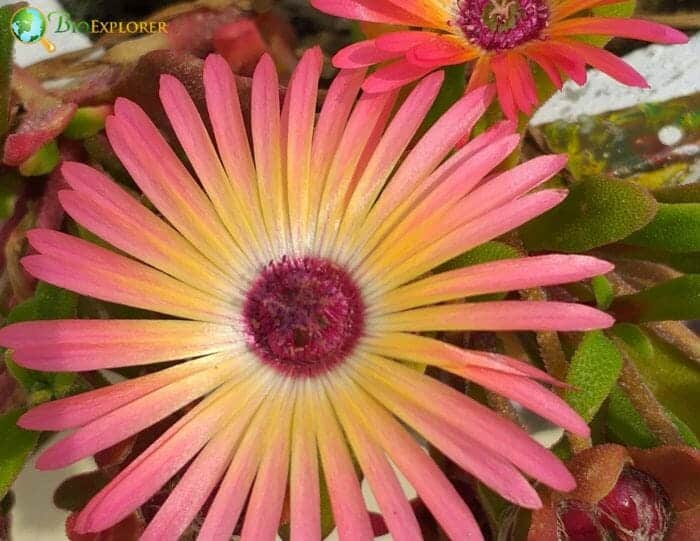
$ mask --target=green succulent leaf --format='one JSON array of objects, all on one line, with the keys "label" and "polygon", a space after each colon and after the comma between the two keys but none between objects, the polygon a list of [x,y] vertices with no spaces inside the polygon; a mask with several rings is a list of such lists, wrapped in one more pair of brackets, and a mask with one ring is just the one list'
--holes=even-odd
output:
[{"label": "green succulent leaf", "polygon": [[18,169],[21,175],[27,177],[44,175],[50,173],[57,165],[60,159],[60,155],[58,146],[55,140],[50,140],[43,145],[25,161],[20,164]]},{"label": "green succulent leaf", "polygon": [[89,106],[77,109],[70,122],[63,132],[64,136],[71,139],[85,139],[95,135],[104,129],[106,117],[111,113],[111,106]]},{"label": "green succulent leaf", "polygon": [[610,311],[615,317],[617,321],[642,323],[654,321],[685,320],[700,319],[700,274],[689,274],[659,284],[636,293],[616,298],[610,306]]},{"label": "green succulent leaf", "polygon": [[[647,426],[641,416],[635,409],[625,393],[619,386],[615,386],[609,396],[607,407],[607,424],[609,440],[634,447],[646,448],[657,447],[660,443]],[[700,448],[700,441],[688,425],[670,411],[666,410],[672,422],[676,425],[682,438],[686,444],[696,448]]]},{"label": "green succulent leaf", "polygon": [[664,203],[700,203],[700,183],[695,182],[690,184],[674,185],[660,188],[653,191],[653,194],[657,201]]},{"label": "green succulent leaf", "polygon": [[441,272],[453,270],[468,266],[505,259],[520,257],[522,254],[514,247],[502,242],[496,241],[490,241],[468,251],[441,265],[437,270]]},{"label": "green succulent leaf", "polygon": [[591,279],[591,284],[595,298],[597,307],[602,310],[607,310],[611,304],[614,298],[614,292],[613,287],[609,280],[603,276],[596,276]]},{"label": "green succulent leaf", "polygon": [[642,229],[638,231],[625,240],[626,244],[658,249],[673,252],[700,252],[700,203],[678,203],[672,204],[660,203],[657,213],[652,221]]},{"label": "green succulent leaf", "polygon": [[643,359],[651,359],[654,354],[654,350],[652,342],[639,326],[629,323],[617,323],[610,331],[621,339]]},{"label": "green succulent leaf", "polygon": [[34,449],[38,441],[39,433],[25,430],[15,424],[24,411],[14,410],[0,416],[0,459],[0,500],[4,497],[25,463],[28,457]]},{"label": "green succulent leaf", "polygon": [[700,366],[694,361],[688,358],[681,352],[652,334],[647,335],[653,346],[654,354],[649,358],[645,358],[637,354],[635,350],[626,346],[622,346],[632,360],[652,392],[663,406],[686,424],[693,433],[700,434],[700,419],[697,414],[700,409],[700,396],[697,391],[700,386]]},{"label": "green succulent leaf", "polygon": [[566,380],[574,388],[566,390],[564,398],[587,422],[591,421],[607,397],[618,378],[622,365],[622,358],[616,346],[600,331],[593,331],[585,334],[581,342],[573,355]]},{"label": "green succulent leaf", "polygon": [[527,249],[536,251],[547,250],[571,253],[585,251],[622,240],[647,225],[653,218],[656,212],[657,202],[646,189],[630,181],[613,181],[601,179],[589,179],[571,185],[569,195],[561,204],[520,228],[522,239]]},{"label": "green succulent leaf", "polygon": [[431,108],[427,114],[419,131],[419,135],[423,133],[437,121],[457,100],[463,96],[466,84],[465,63],[460,65],[450,66],[445,69],[445,78],[437,97]]}]

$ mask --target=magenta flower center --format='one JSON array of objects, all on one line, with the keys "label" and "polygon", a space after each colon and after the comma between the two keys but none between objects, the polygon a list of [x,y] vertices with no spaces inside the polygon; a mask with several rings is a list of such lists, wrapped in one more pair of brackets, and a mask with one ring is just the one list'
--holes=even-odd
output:
[{"label": "magenta flower center", "polygon": [[351,277],[341,268],[329,261],[310,257],[298,258],[284,258],[280,261],[270,263],[260,274],[247,296],[243,310],[250,346],[263,361],[286,375],[297,377],[313,376],[327,371],[342,362],[354,348],[363,330],[364,310],[360,292]]},{"label": "magenta flower center", "polygon": [[485,50],[496,51],[511,49],[525,42],[539,38],[548,21],[549,13],[546,0],[458,0],[458,10],[457,23],[471,43]]}]

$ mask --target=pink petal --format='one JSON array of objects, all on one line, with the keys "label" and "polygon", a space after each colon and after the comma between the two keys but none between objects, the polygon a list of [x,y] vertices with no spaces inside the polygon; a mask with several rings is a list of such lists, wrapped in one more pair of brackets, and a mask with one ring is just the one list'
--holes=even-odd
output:
[{"label": "pink petal", "polygon": [[463,377],[505,397],[515,401],[553,423],[581,437],[587,437],[591,432],[586,422],[569,405],[556,395],[547,389],[529,379],[474,367],[464,367],[459,371]]},{"label": "pink petal", "polygon": [[229,326],[189,321],[167,320],[52,320],[23,322],[0,329],[0,343],[4,346],[15,350],[13,359],[26,368],[48,371],[81,371],[155,363],[199,356],[231,348],[241,343]]},{"label": "pink petal", "polygon": [[420,527],[413,511],[395,474],[382,449],[359,424],[351,412],[346,411],[341,404],[334,404],[342,425],[351,442],[356,457],[375,497],[390,532],[395,539],[418,541],[423,539]]},{"label": "pink petal", "polygon": [[517,469],[499,454],[495,454],[481,445],[473,438],[431,414],[419,405],[406,400],[383,384],[368,382],[367,386],[378,400],[410,426],[415,429],[465,471],[470,473],[503,497],[522,507],[535,509],[542,506],[537,493]]},{"label": "pink petal", "polygon": [[435,69],[437,65],[429,67],[422,67],[412,64],[405,58],[396,61],[386,66],[380,67],[366,79],[362,87],[366,92],[373,93],[382,93],[398,89],[421,78]]},{"label": "pink petal", "polygon": [[539,156],[521,164],[501,174],[486,182],[468,195],[455,208],[455,212],[459,212],[463,223],[481,216],[506,204],[527,193],[535,187],[548,180],[563,169],[567,161],[566,154]]},{"label": "pink petal", "polygon": [[295,408],[295,416],[293,421],[289,490],[290,520],[290,541],[321,541],[322,537],[320,514],[320,485],[318,459],[318,451],[312,421],[314,402],[301,399],[296,401]]},{"label": "pink petal", "polygon": [[219,401],[231,390],[231,386],[222,388],[208,396],[180,419],[123,470],[103,489],[93,498],[81,512],[76,523],[76,530],[82,533],[101,531],[117,523],[149,499],[186,464],[190,461],[211,438],[224,415],[232,411]]},{"label": "pink petal", "polygon": [[519,109],[529,116],[531,115],[534,107],[539,101],[536,92],[535,82],[528,64],[520,54],[516,53],[507,55],[507,62],[511,87],[513,91],[514,98]]},{"label": "pink petal", "polygon": [[[397,247],[401,252],[403,262],[384,275],[375,277],[373,284],[376,291],[387,290],[402,284],[469,250],[517,227],[557,205],[566,197],[566,190],[543,190],[522,197],[484,215],[478,219],[451,230],[451,224],[438,223],[435,227],[419,232],[420,237],[411,242],[412,250],[406,250],[405,244]],[[386,257],[390,255],[387,250]]]},{"label": "pink petal", "polygon": [[[240,541],[274,540],[278,531],[288,485],[288,476],[290,457],[290,438],[291,414],[294,407],[293,399],[282,403],[274,416],[275,429],[267,439],[267,446],[263,453],[253,488],[249,497]],[[291,392],[292,398],[295,393]]]},{"label": "pink petal", "polygon": [[27,235],[31,243],[42,255],[26,256],[22,261],[24,268],[35,277],[57,286],[69,289],[78,293],[108,301],[185,318],[213,322],[230,321],[234,314],[230,305],[142,264],[75,237],[50,230],[32,230]]},{"label": "pink petal", "polygon": [[[463,394],[449,387],[398,363],[389,361],[382,363],[374,362],[371,371],[381,377],[382,382],[390,388],[409,389],[405,396],[412,397],[414,402],[428,411],[467,434],[478,435],[479,443],[497,455],[503,456],[525,473],[555,489],[564,492],[572,490],[575,486],[575,480],[566,467],[548,450],[542,447],[518,426]],[[385,434],[385,440],[390,441],[389,435]]]},{"label": "pink petal", "polygon": [[578,52],[566,43],[559,40],[552,39],[545,44],[539,45],[530,49],[534,53],[544,56],[554,63],[556,67],[564,73],[579,85],[585,84],[587,77],[585,61]]},{"label": "pink petal", "polygon": [[[544,54],[535,51],[531,48],[527,48],[523,52],[526,56],[539,65],[553,84],[559,89],[561,89],[563,84],[560,73],[552,60],[550,59]],[[619,0],[615,0],[616,3]]]},{"label": "pink petal", "polygon": [[[375,232],[394,226],[400,214],[396,209],[404,209],[413,204],[421,192],[417,189],[426,178],[445,158],[453,150],[456,143],[468,133],[492,101],[494,92],[492,87],[488,86],[476,90],[466,95],[457,102],[438,120],[434,124],[412,149],[384,189],[376,204],[372,209],[366,222],[363,226],[364,232],[361,237],[368,238]],[[393,219],[386,219],[389,215]]]},{"label": "pink petal", "polygon": [[504,260],[475,265],[431,276],[400,288],[387,295],[387,300],[382,309],[388,311],[398,311],[423,305],[433,304],[450,300],[489,293],[502,292],[574,282],[609,272],[614,267],[611,263],[588,256],[568,255],[545,255],[539,256]]},{"label": "pink petal", "polygon": [[292,241],[297,251],[307,251],[312,241],[309,236],[311,213],[310,203],[311,189],[312,149],[319,79],[323,65],[323,56],[319,47],[314,47],[305,53],[296,68],[288,85],[285,105],[288,105],[288,117],[286,130],[287,197]]},{"label": "pink petal", "polygon": [[141,536],[140,541],[157,541],[165,539],[179,539],[204,505],[225,473],[232,459],[234,448],[247,424],[247,416],[229,420],[226,427],[220,430],[204,448],[188,468]]},{"label": "pink petal", "polygon": [[317,9],[329,14],[344,18],[372,22],[417,26],[425,26],[427,21],[423,18],[414,15],[387,0],[311,0],[311,4]]},{"label": "pink petal", "polygon": [[[145,207],[126,191],[105,175],[85,165],[74,162],[63,162],[62,171],[67,181],[74,190],[63,190],[58,194],[61,204],[71,217],[104,240],[127,253],[189,284],[207,291],[215,291],[227,299],[232,293],[227,285],[228,277],[211,264],[211,258],[196,249],[175,230]],[[123,216],[129,216],[129,220],[124,220]]]},{"label": "pink petal", "polygon": [[386,409],[367,396],[363,391],[358,390],[352,393],[352,401],[355,405],[354,414],[361,418],[364,424],[371,432],[376,441],[380,443],[391,460],[405,476],[448,536],[452,539],[483,539],[481,531],[469,509],[455,489],[429,455],[418,445],[413,437],[388,413]]},{"label": "pink petal", "polygon": [[683,32],[662,24],[638,19],[592,17],[570,18],[553,26],[550,32],[554,36],[589,35],[604,35],[646,41],[654,43],[675,44],[687,43],[688,38]]},{"label": "pink petal", "polygon": [[507,59],[506,55],[500,54],[493,57],[491,61],[491,65],[495,79],[499,102],[506,117],[514,120],[517,116],[517,112],[514,93],[514,89],[511,87],[507,64]]},{"label": "pink petal", "polygon": [[411,64],[421,67],[432,68],[462,63],[477,56],[478,52],[473,49],[465,47],[462,43],[454,39],[450,39],[446,36],[438,35],[434,35],[433,39],[419,44],[407,51],[406,58]]},{"label": "pink petal", "polygon": [[58,431],[83,426],[121,407],[179,380],[212,367],[221,360],[221,356],[210,356],[181,364],[144,376],[124,381],[73,396],[41,404],[31,409],[20,418],[18,424],[26,429]]},{"label": "pink petal", "polygon": [[344,214],[341,235],[349,228],[354,228],[365,216],[372,203],[385,186],[387,180],[398,164],[405,150],[414,137],[439,93],[444,77],[444,73],[440,72],[428,76],[419,82],[394,116],[374,149],[368,162],[364,168],[351,196]]},{"label": "pink petal", "polygon": [[332,61],[333,65],[338,68],[349,69],[363,68],[402,56],[401,52],[392,52],[379,49],[375,40],[364,40],[347,46],[334,55]]},{"label": "pink petal", "polygon": [[374,40],[377,49],[390,53],[404,53],[415,46],[420,45],[435,39],[437,33],[426,31],[396,31],[386,33],[381,35]]},{"label": "pink petal", "polygon": [[144,193],[167,219],[189,240],[199,249],[207,253],[227,275],[233,270],[242,271],[241,261],[245,261],[226,229],[219,219],[211,203],[169,146],[153,123],[139,106],[123,98],[118,98],[115,104],[115,116],[106,118],[106,131],[111,144],[121,161]]},{"label": "pink petal", "polygon": [[52,445],[41,454],[35,463],[38,469],[54,469],[61,468],[109,447],[137,433],[163,419],[179,409],[213,390],[235,374],[235,369],[228,363],[221,363],[212,368],[190,375],[154,391],[107,414],[85,425],[73,433]]},{"label": "pink petal", "polygon": [[372,541],[374,537],[373,532],[353,464],[342,434],[334,415],[330,404],[326,402],[321,406],[316,414],[318,426],[317,435],[318,446],[323,470],[330,498],[333,515],[340,539],[344,541]]},{"label": "pink petal", "polygon": [[614,322],[613,318],[607,314],[589,306],[573,303],[541,301],[491,301],[487,302],[442,305],[416,309],[384,316],[380,324],[383,332],[410,331],[424,332],[442,330],[507,330],[511,331],[527,330],[583,331],[610,327]]},{"label": "pink petal", "polygon": [[165,112],[182,147],[220,218],[239,247],[241,256],[253,265],[257,265],[265,261],[252,255],[260,253],[261,247],[258,238],[262,236],[262,231],[251,233],[251,219],[249,215],[249,205],[241,199],[227,175],[196,107],[185,87],[179,80],[169,74],[162,74],[160,80],[159,96]]},{"label": "pink petal", "polygon": [[215,137],[219,154],[230,180],[238,190],[244,193],[247,201],[259,212],[257,190],[255,183],[255,170],[245,124],[241,109],[236,81],[230,67],[222,56],[212,54],[207,57],[204,64],[204,73],[203,77],[207,108]]},{"label": "pink petal", "polygon": [[579,53],[586,63],[603,72],[623,84],[636,87],[645,88],[650,87],[643,76],[622,60],[612,53],[606,50],[587,44],[571,40],[567,42]]}]

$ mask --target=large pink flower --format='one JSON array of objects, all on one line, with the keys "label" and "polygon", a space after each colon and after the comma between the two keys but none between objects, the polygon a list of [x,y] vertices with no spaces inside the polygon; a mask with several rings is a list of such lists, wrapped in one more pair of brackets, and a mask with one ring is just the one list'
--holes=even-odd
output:
[{"label": "large pink flower", "polygon": [[341,68],[359,68],[389,61],[367,79],[363,88],[368,91],[381,92],[397,88],[418,79],[440,67],[476,60],[468,88],[477,88],[493,78],[496,82],[500,104],[505,114],[512,119],[519,110],[529,115],[539,101],[531,68],[538,64],[555,86],[561,88],[564,75],[581,85],[586,82],[586,64],[597,68],[625,85],[647,87],[644,78],[615,55],[578,38],[592,35],[630,38],[659,43],[683,43],[687,41],[685,34],[661,24],[635,19],[588,16],[585,11],[600,6],[617,3],[621,0],[310,0],[315,7],[330,14],[357,20],[415,27],[420,29],[387,33],[375,39],[363,41],[345,48],[334,57],[334,64]]},{"label": "large pink flower", "polygon": [[555,207],[566,196],[562,190],[530,191],[563,168],[563,156],[541,156],[504,173],[491,172],[519,144],[511,123],[500,124],[449,156],[491,102],[493,88],[479,88],[456,103],[401,159],[441,87],[441,72],[423,79],[392,116],[398,93],[357,95],[364,79],[364,70],[341,71],[330,88],[315,122],[321,52],[309,50],[295,71],[280,110],[277,74],[269,57],[261,59],[253,79],[249,142],[233,76],[222,58],[212,55],[205,62],[204,83],[214,142],[181,82],[163,75],[160,94],[165,111],[198,179],[194,179],[140,107],[120,98],[106,126],[111,145],[139,186],[161,215],[154,213],[105,175],[77,162],[62,166],[70,188],[59,195],[68,214],[122,253],[59,232],[34,229],[28,236],[37,253],[22,260],[26,269],[37,278],[86,295],[163,314],[162,320],[68,320],[19,323],[0,330],[0,341],[21,365],[38,370],[80,371],[181,361],[148,375],[39,406],[22,416],[20,425],[37,430],[73,430],[38,457],[39,468],[60,468],[105,449],[191,404],[181,418],[95,497],[76,520],[77,531],[96,532],[122,520],[180,471],[179,482],[146,530],[143,540],[176,540],[212,495],[213,499],[199,534],[204,540],[228,540],[244,509],[243,540],[273,540],[289,493],[292,539],[308,541],[320,538],[319,485],[323,474],[340,538],[355,541],[373,537],[352,457],[356,458],[396,539],[420,539],[419,527],[390,464],[401,470],[452,540],[482,537],[464,501],[403,424],[416,430],[459,465],[512,502],[534,509],[542,504],[526,475],[563,492],[574,488],[573,478],[560,462],[515,425],[461,393],[423,374],[415,365],[435,365],[506,396],[579,435],[588,435],[588,425],[544,385],[557,383],[533,366],[501,355],[461,349],[417,333],[442,330],[593,329],[611,325],[611,317],[587,306],[556,302],[467,302],[464,297],[584,279],[609,270],[610,264],[590,257],[549,255],[489,263],[431,275],[430,269]]}]

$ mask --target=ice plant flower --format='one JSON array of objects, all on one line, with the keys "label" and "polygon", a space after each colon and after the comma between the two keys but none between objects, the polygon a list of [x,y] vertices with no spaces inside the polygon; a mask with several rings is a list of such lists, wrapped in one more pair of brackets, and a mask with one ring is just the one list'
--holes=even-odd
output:
[{"label": "ice plant flower", "polygon": [[118,252],[60,232],[36,229],[27,234],[37,254],[25,257],[22,264],[37,278],[85,295],[162,314],[163,319],[38,321],[14,324],[0,331],[0,341],[22,366],[49,371],[78,371],[168,363],[161,371],[35,407],[19,420],[23,428],[73,432],[44,451],[36,462],[40,469],[60,468],[107,448],[186,407],[179,420],[90,501],[74,523],[78,532],[97,532],[122,520],[177,474],[178,483],[143,534],[145,540],[176,540],[208,501],[199,539],[228,541],[240,518],[243,540],[273,540],[288,496],[292,540],[319,540],[320,476],[324,476],[340,538],[356,541],[373,537],[354,462],[362,469],[395,539],[421,539],[419,526],[390,464],[399,468],[452,540],[482,538],[466,504],[405,425],[415,429],[456,463],[517,505],[537,509],[541,501],[526,476],[565,492],[575,485],[568,470],[524,431],[477,402],[417,370],[415,364],[438,366],[504,395],[582,437],[590,432],[585,422],[543,384],[557,383],[533,366],[502,355],[464,350],[421,334],[425,331],[533,329],[580,330],[610,326],[611,317],[588,306],[557,302],[464,302],[469,296],[580,280],[610,270],[610,264],[590,257],[549,255],[496,262],[430,275],[439,264],[508,231],[558,204],[566,195],[561,190],[530,191],[564,167],[563,156],[542,156],[501,174],[491,172],[519,144],[511,123],[503,122],[450,155],[491,102],[494,92],[488,85],[463,97],[403,156],[440,89],[443,73],[434,73],[419,83],[392,116],[398,92],[359,95],[365,70],[341,71],[330,87],[316,122],[317,87],[323,57],[317,48],[305,53],[292,77],[281,108],[277,74],[269,55],[261,59],[253,75],[249,141],[234,78],[222,57],[210,56],[204,64],[205,95],[214,141],[181,82],[167,74],[161,78],[160,99],[196,177],[186,168],[145,113],[131,101],[118,99],[105,127],[115,152],[159,214],[152,211],[102,173],[77,162],[62,167],[70,188],[59,195],[64,208],[75,220],[116,248]]},{"label": "ice plant flower", "polygon": [[476,60],[467,89],[473,89],[495,79],[500,104],[506,116],[513,118],[519,110],[530,115],[539,101],[531,66],[538,65],[557,88],[561,88],[564,74],[581,86],[586,80],[586,65],[593,66],[625,85],[647,87],[644,78],[632,68],[613,54],[582,40],[584,36],[622,37],[658,43],[685,43],[688,39],[683,33],[664,25],[637,19],[589,16],[588,9],[619,2],[617,0],[310,0],[319,10],[338,16],[364,21],[414,27],[419,29],[392,32],[348,46],[334,56],[333,63],[339,68],[357,68],[388,62],[365,80],[364,87],[366,91],[381,92],[396,88],[418,79],[440,67]]}]

